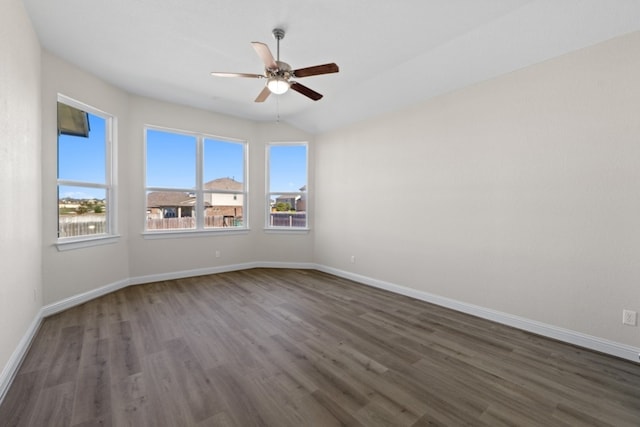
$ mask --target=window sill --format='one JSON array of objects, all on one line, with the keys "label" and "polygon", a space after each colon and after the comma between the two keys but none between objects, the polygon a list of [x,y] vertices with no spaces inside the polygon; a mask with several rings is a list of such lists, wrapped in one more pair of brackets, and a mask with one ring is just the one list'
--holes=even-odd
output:
[{"label": "window sill", "polygon": [[277,227],[271,227],[263,229],[265,230],[263,231],[268,234],[307,234],[310,232],[310,228],[301,228],[303,227],[298,228],[282,227],[281,228]]},{"label": "window sill", "polygon": [[58,240],[55,244],[59,252],[65,251],[72,250],[117,243],[120,239],[120,235],[108,235],[104,236],[94,237],[89,237],[81,239],[63,240],[65,239]]},{"label": "window sill", "polygon": [[156,231],[146,231],[141,234],[145,240],[168,239],[190,237],[205,237],[217,235],[239,235],[248,234],[249,229],[245,228],[239,229],[222,229],[200,230],[178,230]]}]

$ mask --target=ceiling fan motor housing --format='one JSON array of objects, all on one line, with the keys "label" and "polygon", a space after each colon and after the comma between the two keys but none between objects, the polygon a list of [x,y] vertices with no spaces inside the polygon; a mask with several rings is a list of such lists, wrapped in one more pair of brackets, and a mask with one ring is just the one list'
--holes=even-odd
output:
[{"label": "ceiling fan motor housing", "polygon": [[276,28],[272,30],[273,37],[278,41],[284,38],[285,35],[285,31],[282,29],[280,28]]},{"label": "ceiling fan motor housing", "polygon": [[278,68],[274,70],[270,69],[266,69],[267,75],[270,77],[281,77],[287,79],[293,76],[293,74],[290,65],[284,62],[280,61],[276,61],[277,66]]},{"label": "ceiling fan motor housing", "polygon": [[265,65],[265,71],[264,75],[248,73],[239,73],[213,72],[212,75],[226,77],[266,78],[267,81],[263,89],[255,100],[255,102],[264,102],[270,93],[279,94],[284,94],[289,88],[315,101],[322,99],[322,94],[318,93],[307,87],[290,79],[295,78],[300,78],[324,74],[335,73],[339,71],[338,66],[334,63],[325,64],[293,70],[289,64],[280,60],[280,41],[285,37],[285,31],[280,28],[274,28],[272,33],[277,42],[277,56],[274,58],[269,48],[266,44],[259,42],[252,42],[254,49]]}]

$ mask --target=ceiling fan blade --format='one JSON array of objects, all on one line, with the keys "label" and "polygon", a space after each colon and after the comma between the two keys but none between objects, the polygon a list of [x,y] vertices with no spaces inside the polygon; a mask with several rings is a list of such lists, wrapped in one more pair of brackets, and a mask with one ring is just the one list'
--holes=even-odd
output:
[{"label": "ceiling fan blade", "polygon": [[264,75],[248,73],[241,73],[219,72],[211,72],[212,77],[213,76],[222,77],[233,77],[254,78],[265,78],[265,76]]},{"label": "ceiling fan blade", "polygon": [[268,87],[265,86],[258,96],[257,97],[254,102],[263,102],[267,99],[271,92]]},{"label": "ceiling fan blade", "polygon": [[295,82],[291,82],[290,87],[293,90],[302,94],[315,101],[320,100],[323,96],[323,95],[299,83]]},{"label": "ceiling fan blade", "polygon": [[256,52],[260,57],[264,63],[266,68],[272,70],[278,69],[278,66],[269,48],[266,44],[259,42],[252,42],[252,46],[253,46]]},{"label": "ceiling fan blade", "polygon": [[333,63],[326,64],[314,66],[298,69],[293,71],[293,75],[298,78],[324,74],[335,73],[339,72],[339,68],[337,64]]}]

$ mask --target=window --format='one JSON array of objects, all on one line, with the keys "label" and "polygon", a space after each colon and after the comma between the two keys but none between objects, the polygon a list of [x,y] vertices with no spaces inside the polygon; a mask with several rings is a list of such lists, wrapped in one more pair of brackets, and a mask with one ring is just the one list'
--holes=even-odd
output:
[{"label": "window", "polygon": [[171,131],[163,129],[148,127],[146,132],[146,230],[150,232],[185,230],[227,230],[247,227],[246,214],[246,142],[235,141],[194,133]]},{"label": "window", "polygon": [[308,217],[307,213],[308,191],[307,183],[308,179],[308,148],[306,143],[273,143],[267,145],[267,215],[267,228],[288,229],[304,229],[308,227]]},{"label": "window", "polygon": [[57,180],[58,200],[58,237],[60,242],[88,239],[95,237],[104,237],[115,233],[115,225],[114,192],[112,178],[112,162],[114,117],[61,95],[58,97],[57,112],[58,142],[57,158],[58,172]]}]

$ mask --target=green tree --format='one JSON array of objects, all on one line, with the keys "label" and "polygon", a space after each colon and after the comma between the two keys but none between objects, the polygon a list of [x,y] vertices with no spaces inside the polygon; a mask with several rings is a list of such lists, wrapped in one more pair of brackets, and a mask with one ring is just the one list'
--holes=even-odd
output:
[{"label": "green tree", "polygon": [[286,202],[278,202],[275,206],[276,211],[281,212],[291,211],[291,207],[290,203]]}]

